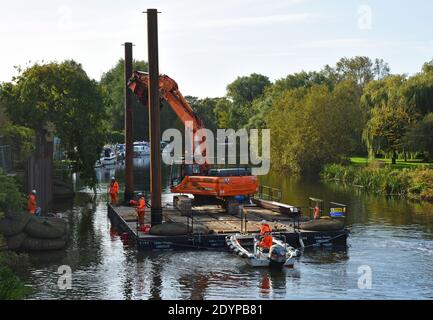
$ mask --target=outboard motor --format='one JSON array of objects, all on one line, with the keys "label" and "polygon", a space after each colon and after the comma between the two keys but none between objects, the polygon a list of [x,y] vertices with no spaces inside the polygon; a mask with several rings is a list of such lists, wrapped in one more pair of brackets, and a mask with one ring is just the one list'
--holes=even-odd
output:
[{"label": "outboard motor", "polygon": [[270,262],[270,266],[273,267],[282,267],[286,261],[286,248],[280,245],[276,244],[271,247],[269,255]]}]

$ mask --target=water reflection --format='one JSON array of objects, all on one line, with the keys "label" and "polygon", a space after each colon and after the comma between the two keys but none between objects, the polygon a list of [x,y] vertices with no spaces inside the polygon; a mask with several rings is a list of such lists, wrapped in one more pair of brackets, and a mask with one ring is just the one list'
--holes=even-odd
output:
[{"label": "water reflection", "polygon": [[[37,290],[31,298],[68,299],[276,299],[330,299],[425,298],[432,297],[433,287],[433,243],[432,239],[433,221],[433,205],[371,195],[310,180],[305,181],[270,175],[263,178],[264,184],[282,188],[285,202],[298,205],[305,203],[308,197],[312,196],[348,204],[350,209],[348,218],[351,228],[348,250],[306,250],[296,263],[294,269],[283,269],[279,271],[252,269],[240,258],[223,251],[189,251],[158,253],[137,252],[136,248],[112,227],[107,216],[105,194],[78,193],[73,202],[68,204],[60,203],[57,210],[61,210],[70,223],[71,239],[66,251],[31,255],[31,267],[25,277]],[[63,264],[70,265],[73,271],[73,289],[66,291],[57,289],[57,268]],[[373,290],[363,291],[357,288],[358,268],[363,265],[371,266],[374,274]],[[103,191],[114,172],[122,187],[124,174],[121,164],[113,168],[103,169],[99,176]],[[135,190],[148,190],[148,168],[144,162],[141,168],[136,169]],[[168,169],[164,168],[163,176],[167,177]],[[164,196],[169,199],[168,193]]]}]

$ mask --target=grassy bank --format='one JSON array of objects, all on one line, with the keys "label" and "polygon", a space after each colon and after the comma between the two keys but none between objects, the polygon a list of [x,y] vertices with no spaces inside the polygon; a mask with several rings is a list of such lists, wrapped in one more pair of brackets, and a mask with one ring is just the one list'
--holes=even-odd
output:
[{"label": "grassy bank", "polygon": [[396,195],[413,199],[429,201],[433,202],[433,169],[425,168],[408,168],[398,169],[374,163],[363,166],[333,164],[325,166],[320,174],[323,181],[338,181],[356,186],[361,187],[368,191],[381,194],[390,195]]},{"label": "grassy bank", "polygon": [[376,159],[372,161],[365,157],[352,157],[348,159],[350,160],[350,165],[363,166],[368,166],[373,163],[374,164],[379,164],[385,166],[391,167],[392,169],[417,168],[428,168],[433,169],[433,163],[427,163],[420,160],[410,160],[406,161],[402,160],[397,160],[397,164],[392,164],[392,159]]}]

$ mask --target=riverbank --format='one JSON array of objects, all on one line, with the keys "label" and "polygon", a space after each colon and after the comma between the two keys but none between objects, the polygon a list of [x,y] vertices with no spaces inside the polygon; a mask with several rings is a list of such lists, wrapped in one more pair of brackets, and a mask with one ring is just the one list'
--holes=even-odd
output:
[{"label": "riverbank", "polygon": [[392,167],[383,167],[381,163],[374,162],[366,166],[331,164],[324,167],[321,172],[321,178],[325,181],[337,181],[365,189],[367,191],[387,195],[406,197],[410,199],[433,202],[433,169],[425,168],[410,168],[396,169]]}]

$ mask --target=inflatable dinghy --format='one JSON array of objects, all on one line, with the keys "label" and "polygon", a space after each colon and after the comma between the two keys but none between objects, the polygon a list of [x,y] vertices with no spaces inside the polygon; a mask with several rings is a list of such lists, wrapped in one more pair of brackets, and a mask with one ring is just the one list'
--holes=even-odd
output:
[{"label": "inflatable dinghy", "polygon": [[[300,256],[300,251],[289,246],[284,242],[273,237],[273,246],[266,252],[261,248],[259,246],[259,240],[257,235],[246,235],[236,234],[231,236],[226,236],[226,243],[228,248],[235,254],[240,257],[245,259],[248,264],[253,267],[263,267],[280,268],[284,266],[291,268],[294,266],[295,258]],[[253,249],[248,250],[249,246]]]}]

